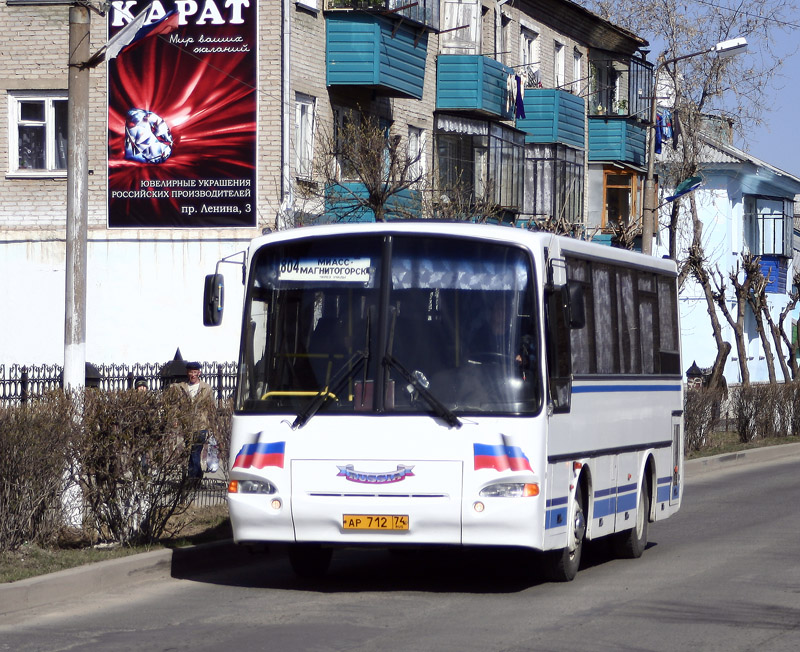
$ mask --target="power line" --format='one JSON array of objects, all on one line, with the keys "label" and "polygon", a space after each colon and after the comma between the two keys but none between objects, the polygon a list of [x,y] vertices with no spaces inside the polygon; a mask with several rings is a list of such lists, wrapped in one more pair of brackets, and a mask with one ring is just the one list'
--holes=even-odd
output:
[{"label": "power line", "polygon": [[744,16],[754,18],[786,27],[798,29],[800,28],[800,24],[767,17],[757,14],[717,4],[714,3],[708,0],[695,0],[697,3],[716,9],[729,11]]}]

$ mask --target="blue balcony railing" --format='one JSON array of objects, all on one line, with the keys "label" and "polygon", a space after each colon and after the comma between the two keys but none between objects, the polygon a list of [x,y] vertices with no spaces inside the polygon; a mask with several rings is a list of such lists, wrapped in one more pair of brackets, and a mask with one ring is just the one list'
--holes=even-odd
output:
[{"label": "blue balcony railing", "polygon": [[646,162],[646,127],[630,118],[605,116],[589,116],[589,146],[588,157],[589,161],[617,161],[639,166],[644,166]]},{"label": "blue balcony railing", "polygon": [[523,100],[525,118],[517,118],[515,127],[526,133],[525,142],[542,144],[561,143],[576,148],[585,149],[585,121],[586,109],[585,100],[564,90],[554,89],[536,89],[525,89]]},{"label": "blue balcony railing", "polygon": [[357,86],[373,88],[379,95],[422,99],[427,55],[428,34],[420,34],[419,30],[377,14],[351,13],[334,13],[326,16],[326,73],[328,86]]},{"label": "blue balcony railing", "polygon": [[479,55],[439,55],[437,65],[436,108],[440,110],[463,111],[501,119],[509,119],[513,117],[514,106],[509,97],[509,77],[513,78],[514,73],[512,69],[487,56]]}]

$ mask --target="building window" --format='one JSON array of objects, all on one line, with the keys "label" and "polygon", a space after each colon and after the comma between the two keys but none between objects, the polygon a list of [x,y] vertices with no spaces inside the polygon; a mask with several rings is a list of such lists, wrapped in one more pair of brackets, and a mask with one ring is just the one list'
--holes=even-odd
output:
[{"label": "building window", "polygon": [[305,180],[311,180],[313,175],[313,160],[315,109],[315,98],[297,92],[295,104],[296,113],[295,118],[295,173],[297,178]]},{"label": "building window", "polygon": [[359,111],[347,108],[334,107],[333,113],[334,144],[336,152],[337,178],[341,181],[359,181],[358,175],[352,161],[343,154],[347,151],[354,152],[358,151],[356,146],[352,144],[346,148],[342,145],[344,136],[357,137],[363,132],[357,126],[361,121],[361,115]]},{"label": "building window", "polygon": [[643,188],[643,183],[640,183],[639,174],[629,170],[610,169],[604,171],[604,211],[602,225],[605,230],[613,231],[619,228],[627,228],[637,221]]},{"label": "building window", "polygon": [[582,96],[581,90],[582,82],[582,53],[576,49],[573,52],[573,58],[572,83],[571,92],[576,95]]},{"label": "building window", "polygon": [[574,224],[582,222],[583,207],[584,157],[583,152],[560,144],[534,144],[527,147],[528,192],[526,196],[526,212],[541,218],[562,220]]},{"label": "building window", "polygon": [[589,96],[589,115],[610,115],[617,114],[622,106],[619,101],[619,93],[620,73],[615,67],[615,62],[610,60],[595,60],[590,63]]},{"label": "building window", "polygon": [[500,31],[496,57],[495,58],[502,63],[508,65],[509,63],[509,56],[512,45],[511,38],[511,17],[503,12],[501,12],[500,21]]},{"label": "building window", "polygon": [[423,180],[425,175],[426,170],[424,153],[425,143],[425,135],[423,130],[417,127],[409,126],[408,131],[407,152],[409,164],[408,169],[408,179],[416,183]]},{"label": "building window", "polygon": [[65,91],[43,92],[22,92],[8,91],[10,124],[9,135],[9,173],[61,175],[66,173],[68,125],[67,112],[67,95]]},{"label": "building window", "polygon": [[477,0],[445,0],[442,9],[442,19],[440,45],[442,54],[479,54],[481,50],[481,3]]},{"label": "building window", "polygon": [[565,85],[565,54],[566,48],[564,44],[557,41],[554,44],[554,88],[560,88]]},{"label": "building window", "polygon": [[745,219],[749,229],[748,245],[751,252],[756,255],[792,258],[793,216],[794,208],[791,200],[780,198],[761,197],[752,195],[746,195],[744,201]]},{"label": "building window", "polygon": [[540,59],[538,34],[534,31],[523,27],[521,30],[521,75],[525,84],[526,88],[541,88]]},{"label": "building window", "polygon": [[524,158],[524,134],[501,124],[442,116],[437,118],[436,149],[437,180],[442,193],[454,192],[463,193],[470,200],[483,199],[508,210],[519,211],[522,205]]}]

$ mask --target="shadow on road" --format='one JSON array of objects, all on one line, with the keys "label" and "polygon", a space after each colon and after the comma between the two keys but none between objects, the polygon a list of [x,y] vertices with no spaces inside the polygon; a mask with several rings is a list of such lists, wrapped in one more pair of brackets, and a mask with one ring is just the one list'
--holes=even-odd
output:
[{"label": "shadow on road", "polygon": [[[388,551],[383,549],[353,548],[335,550],[329,571],[322,578],[304,579],[296,577],[290,566],[285,545],[273,545],[256,551],[229,543],[206,547],[201,551],[174,552],[171,575],[178,579],[240,587],[321,592],[416,591],[442,593],[469,593],[488,594],[515,593],[546,582],[544,555],[515,548],[431,548]],[[581,568],[583,570],[615,560],[611,546],[604,540],[585,544]]]}]

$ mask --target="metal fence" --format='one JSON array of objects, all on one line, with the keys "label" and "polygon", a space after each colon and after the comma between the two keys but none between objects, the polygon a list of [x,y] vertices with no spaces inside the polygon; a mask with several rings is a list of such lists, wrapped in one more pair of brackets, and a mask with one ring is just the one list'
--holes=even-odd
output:
[{"label": "metal fence", "polygon": [[[62,386],[63,370],[60,365],[26,365],[12,364],[7,370],[5,365],[0,365],[0,406],[23,404],[48,392]],[[91,365],[92,371],[96,371],[98,377],[92,379],[92,385],[106,391],[118,391],[133,388],[136,379],[143,378],[146,382],[149,389],[155,390],[162,389],[171,383],[184,378],[164,375],[165,363],[137,363],[131,365],[121,364]],[[201,371],[202,377],[214,390],[217,401],[227,400],[233,396],[236,383],[237,367],[235,362],[203,362]],[[87,386],[90,380],[87,376]]]},{"label": "metal fence", "polygon": [[202,508],[220,505],[225,505],[227,500],[227,480],[218,478],[203,478],[200,482],[198,487],[193,491],[192,495],[191,502],[194,507]]}]

